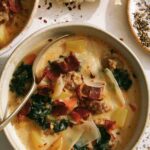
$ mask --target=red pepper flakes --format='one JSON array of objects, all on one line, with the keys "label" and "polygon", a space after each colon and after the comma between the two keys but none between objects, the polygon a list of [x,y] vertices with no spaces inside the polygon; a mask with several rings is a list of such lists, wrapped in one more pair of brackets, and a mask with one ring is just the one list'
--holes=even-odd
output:
[{"label": "red pepper flakes", "polygon": [[45,19],[42,21],[45,23],[47,23],[47,20]]},{"label": "red pepper flakes", "polygon": [[52,39],[48,39],[49,42],[52,42],[54,40]]},{"label": "red pepper flakes", "polygon": [[124,41],[124,39],[122,38],[118,38],[121,40],[119,41]]},{"label": "red pepper flakes", "polygon": [[37,18],[40,20],[42,20],[42,17]]},{"label": "red pepper flakes", "polygon": [[50,2],[49,1],[49,6],[47,7],[48,11],[52,6],[52,3]]}]

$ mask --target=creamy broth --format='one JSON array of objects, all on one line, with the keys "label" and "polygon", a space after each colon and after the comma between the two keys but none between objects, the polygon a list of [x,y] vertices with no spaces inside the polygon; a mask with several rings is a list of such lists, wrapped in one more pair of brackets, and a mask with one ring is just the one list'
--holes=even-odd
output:
[{"label": "creamy broth", "polygon": [[[86,43],[86,47],[84,51],[79,52],[73,51],[73,52],[80,63],[80,69],[79,73],[82,74],[85,82],[101,81],[105,82],[105,87],[103,93],[103,98],[102,102],[109,106],[110,110],[105,112],[96,114],[92,114],[92,120],[98,125],[104,124],[104,121],[107,120],[115,121],[115,128],[109,131],[115,138],[114,142],[111,136],[110,144],[113,149],[121,150],[126,147],[132,137],[137,125],[139,113],[140,113],[139,100],[140,102],[140,91],[137,79],[135,75],[133,76],[134,73],[130,66],[120,54],[116,51],[112,50],[112,47],[100,40],[91,37],[83,36],[75,36],[73,37],[69,37],[59,41],[51,46],[43,57],[39,63],[40,64],[37,70],[37,78],[41,78],[44,70],[49,60],[52,62],[58,60],[61,56],[66,57],[71,53],[66,47],[65,42],[71,40],[84,40]],[[26,117],[21,121],[16,117],[13,123],[15,127],[17,133],[23,144],[25,145],[26,149],[53,150],[54,148],[53,144],[57,145],[57,141],[63,134],[67,134],[65,130],[61,132],[57,133],[50,134],[48,130],[42,130],[42,128],[33,121]],[[126,102],[124,103],[120,103],[120,98],[116,93],[112,84],[109,78],[106,74],[104,70],[104,66],[102,62],[103,59],[108,56],[114,55],[119,58],[123,64],[123,68],[128,71],[132,83],[131,87],[127,90],[121,90],[121,94]],[[116,118],[115,112],[119,109],[126,109],[127,115],[125,118],[125,122],[121,125],[116,123],[120,119]],[[10,108],[13,109],[21,100],[14,93],[10,92]],[[34,53],[36,55],[36,49]],[[61,142],[59,140],[59,146]],[[64,147],[62,150],[65,150]]]}]

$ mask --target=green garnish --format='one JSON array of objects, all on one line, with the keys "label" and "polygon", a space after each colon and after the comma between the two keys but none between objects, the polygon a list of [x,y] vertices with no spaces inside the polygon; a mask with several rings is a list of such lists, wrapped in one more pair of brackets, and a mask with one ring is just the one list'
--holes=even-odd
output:
[{"label": "green garnish", "polygon": [[46,129],[50,128],[50,124],[48,120],[47,121],[47,116],[50,115],[52,107],[51,104],[51,99],[47,96],[40,95],[38,94],[34,94],[36,95],[32,95],[31,100],[31,110],[29,114],[28,115],[29,118],[33,120],[40,126],[44,129]]},{"label": "green garnish", "polygon": [[16,93],[17,96],[25,96],[29,89],[30,89],[32,82],[33,78],[32,77],[32,65],[28,65],[23,63],[21,63],[15,71],[12,78],[10,85],[10,89],[11,91]]},{"label": "green garnish", "polygon": [[113,72],[114,76],[117,81],[120,88],[124,90],[128,90],[131,86],[132,84],[132,79],[131,81],[130,76],[127,70],[117,68],[117,70],[116,68]]},{"label": "green garnish", "polygon": [[109,134],[104,126],[98,126],[98,128],[101,134],[101,138],[97,140],[96,139],[96,144],[94,146],[94,150],[108,150],[109,148],[109,142],[111,137],[110,134]]}]

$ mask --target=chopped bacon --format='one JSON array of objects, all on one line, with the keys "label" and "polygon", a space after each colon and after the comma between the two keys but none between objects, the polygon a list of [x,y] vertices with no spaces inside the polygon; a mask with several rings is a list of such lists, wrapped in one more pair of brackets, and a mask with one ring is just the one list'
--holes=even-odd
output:
[{"label": "chopped bacon", "polygon": [[89,99],[94,100],[99,100],[103,99],[103,96],[104,84],[100,87],[93,87],[85,84],[81,84],[77,89],[77,94],[80,100],[81,99],[87,99],[85,98]]},{"label": "chopped bacon", "polygon": [[66,105],[64,105],[66,104],[57,100],[55,100],[55,101],[52,108],[52,115],[56,116],[60,116],[67,115],[68,111],[68,109]]},{"label": "chopped bacon", "polygon": [[87,119],[89,117],[90,113],[91,112],[86,109],[81,107],[77,107],[72,111],[77,113],[82,117],[80,118]]},{"label": "chopped bacon", "polygon": [[41,86],[38,86],[37,90],[38,92],[38,94],[43,95],[48,95],[51,89],[51,86],[45,85]]},{"label": "chopped bacon", "polygon": [[114,121],[109,120],[105,120],[104,122],[104,126],[105,126],[107,130],[112,130],[116,128],[116,122]]},{"label": "chopped bacon", "polygon": [[16,13],[20,12],[21,8],[21,5],[19,0],[8,0],[9,4],[9,7],[12,12]]},{"label": "chopped bacon", "polygon": [[25,105],[17,115],[17,116],[19,120],[20,121],[24,120],[24,119],[29,113],[31,109],[31,103],[29,102],[28,101]]},{"label": "chopped bacon", "polygon": [[75,112],[77,111],[72,111],[70,114],[71,118],[77,123],[80,123],[82,118],[79,113]]},{"label": "chopped bacon", "polygon": [[44,78],[46,76],[48,79],[52,81],[57,79],[60,75],[61,74],[52,70],[48,67],[46,67],[44,71],[43,76]]},{"label": "chopped bacon", "polygon": [[129,105],[132,111],[135,112],[137,109],[136,105],[134,105],[130,103]]},{"label": "chopped bacon", "polygon": [[60,62],[56,61],[52,62],[52,64],[51,64],[54,69],[55,67],[55,69],[60,71],[60,73],[67,73],[71,71],[77,71],[79,69],[80,63],[79,62],[73,53],[70,53],[70,55],[64,59],[65,60]]}]

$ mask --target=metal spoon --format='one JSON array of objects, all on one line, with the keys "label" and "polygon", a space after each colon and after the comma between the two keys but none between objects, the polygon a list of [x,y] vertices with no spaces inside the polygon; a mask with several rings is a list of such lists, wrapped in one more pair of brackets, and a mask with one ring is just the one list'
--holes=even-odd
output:
[{"label": "metal spoon", "polygon": [[38,64],[38,63],[43,55],[48,49],[51,46],[58,41],[66,37],[71,36],[70,34],[66,34],[57,38],[53,41],[44,47],[38,55],[35,60],[32,67],[33,81],[33,83],[29,91],[25,97],[20,105],[6,118],[0,122],[0,131],[14,118],[23,107],[29,99],[35,90],[36,90],[37,86],[36,75],[36,71]]}]

